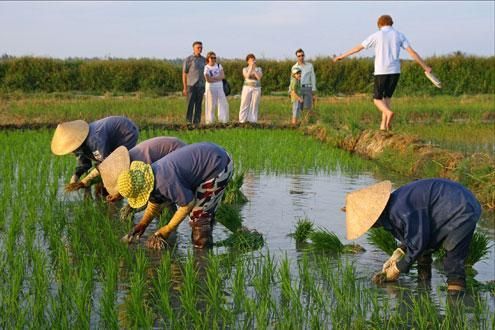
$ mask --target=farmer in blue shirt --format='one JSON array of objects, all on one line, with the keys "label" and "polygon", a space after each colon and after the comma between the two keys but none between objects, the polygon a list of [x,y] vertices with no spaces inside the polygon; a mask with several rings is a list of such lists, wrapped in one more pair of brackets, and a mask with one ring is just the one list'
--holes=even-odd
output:
[{"label": "farmer in blue shirt", "polygon": [[132,162],[128,171],[122,172],[118,178],[118,192],[127,199],[132,208],[138,208],[148,203],[142,219],[124,239],[129,242],[140,237],[154,217],[160,214],[161,208],[165,205],[173,203],[179,206],[169,223],[158,230],[147,240],[147,247],[159,250],[165,246],[165,240],[176,227],[189,215],[192,229],[192,240],[196,248],[209,247],[212,243],[212,231],[216,209],[232,176],[233,170],[233,162],[225,150],[217,145],[204,142],[185,146],[165,156],[151,165],[136,161]]},{"label": "farmer in blue shirt", "polygon": [[349,193],[346,198],[346,223],[348,239],[356,239],[373,226],[381,226],[392,233],[402,244],[402,248],[397,249],[392,256],[383,266],[383,271],[386,276],[386,281],[396,281],[401,273],[407,273],[413,263],[423,256],[430,256],[433,251],[443,246],[446,251],[444,262],[444,268],[447,274],[448,292],[452,294],[463,292],[465,285],[465,272],[464,265],[468,250],[476,225],[481,213],[481,206],[473,194],[467,189],[458,183],[445,179],[424,179],[409,183],[391,193],[392,186],[390,181],[385,181],[366,188]]},{"label": "farmer in blue shirt", "polygon": [[115,116],[111,116],[93,122],[89,124],[83,120],[78,120],[62,123],[57,126],[51,144],[51,150],[56,155],[63,155],[71,153],[75,153],[77,160],[77,165],[74,173],[67,188],[70,191],[86,187],[90,184],[90,181],[99,175],[98,170],[94,169],[79,182],[79,178],[93,166],[92,162],[99,164],[119,146],[124,146],[129,149],[135,146],[137,142],[139,133],[136,125],[129,119],[125,117]]},{"label": "farmer in blue shirt", "polygon": [[[172,152],[186,145],[187,144],[175,137],[162,136],[145,140],[129,150],[124,146],[119,147],[112,152],[98,167],[104,185],[109,194],[106,198],[108,202],[116,202],[123,197],[118,193],[117,184],[117,179],[121,172],[129,170],[130,163],[133,161],[141,161],[147,164],[151,164]],[[120,211],[120,219],[123,221],[132,217],[135,211],[128,203]],[[172,212],[176,211],[175,205],[168,208]]]}]

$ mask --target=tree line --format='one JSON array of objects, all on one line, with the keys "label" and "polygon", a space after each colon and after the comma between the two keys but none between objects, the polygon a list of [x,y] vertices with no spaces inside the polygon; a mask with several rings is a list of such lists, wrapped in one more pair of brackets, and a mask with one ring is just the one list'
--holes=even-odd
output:
[{"label": "tree line", "polygon": [[[17,91],[30,93],[41,92],[79,92],[92,94],[141,92],[156,95],[167,95],[176,93],[182,90],[181,64],[177,60],[173,61],[154,59],[60,59],[37,57],[20,57],[2,56],[0,60],[0,92],[5,93]],[[403,60],[401,78],[395,95],[428,95],[445,94],[452,95],[493,93],[495,89],[495,56],[487,57],[470,56],[457,52],[450,55],[426,58],[427,62],[442,82],[443,88],[438,90],[427,80],[422,71],[412,60]],[[360,93],[371,93],[373,88],[373,58],[351,58],[335,64],[330,57],[319,57],[311,60],[316,71],[318,95],[350,95]],[[290,78],[290,69],[296,60],[279,60],[257,59],[257,63],[263,70],[262,88],[263,94],[287,92]],[[246,64],[242,59],[223,59],[218,60],[223,66],[234,95],[240,93],[243,84],[242,69]]]}]

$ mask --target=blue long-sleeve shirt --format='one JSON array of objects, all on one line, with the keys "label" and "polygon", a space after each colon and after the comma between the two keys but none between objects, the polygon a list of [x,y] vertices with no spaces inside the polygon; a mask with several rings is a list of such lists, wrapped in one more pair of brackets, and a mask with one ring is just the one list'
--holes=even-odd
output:
[{"label": "blue long-sleeve shirt", "polygon": [[400,272],[408,272],[411,265],[425,251],[438,248],[442,244],[447,251],[452,250],[460,242],[473,232],[481,213],[481,206],[472,193],[461,184],[445,179],[425,179],[412,182],[394,191],[391,195],[389,201],[378,222],[406,246],[405,257],[396,264]]},{"label": "blue long-sleeve shirt", "polygon": [[89,132],[87,137],[81,146],[76,152],[77,163],[75,173],[79,177],[86,172],[92,167],[92,161],[100,163],[119,146],[124,146],[129,149],[133,148],[137,142],[139,133],[136,125],[129,118],[118,116],[111,116],[93,122],[89,124]]}]

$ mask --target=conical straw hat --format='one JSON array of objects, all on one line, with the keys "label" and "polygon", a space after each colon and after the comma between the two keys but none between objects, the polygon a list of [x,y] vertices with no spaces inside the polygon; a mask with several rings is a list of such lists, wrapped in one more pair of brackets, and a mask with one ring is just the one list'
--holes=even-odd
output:
[{"label": "conical straw hat", "polygon": [[128,200],[129,205],[133,208],[139,208],[145,205],[154,186],[154,176],[150,165],[140,161],[133,161],[130,166],[129,170],[121,172],[118,178],[118,192]]},{"label": "conical straw hat", "polygon": [[120,146],[111,153],[102,163],[98,165],[98,171],[99,171],[104,185],[106,189],[110,195],[116,195],[118,192],[118,184],[117,184],[119,175],[124,171],[129,170],[130,162],[129,152],[125,146]]},{"label": "conical straw hat", "polygon": [[369,230],[378,219],[385,208],[389,199],[391,193],[392,185],[390,181],[384,181],[368,187],[348,193],[346,197],[346,218],[347,240],[355,240]]},{"label": "conical straw hat", "polygon": [[70,153],[74,151],[82,145],[87,136],[89,132],[89,127],[88,123],[83,120],[74,120],[76,121],[65,122],[58,125],[53,136],[51,144],[51,148],[52,152],[56,155],[64,155]]}]

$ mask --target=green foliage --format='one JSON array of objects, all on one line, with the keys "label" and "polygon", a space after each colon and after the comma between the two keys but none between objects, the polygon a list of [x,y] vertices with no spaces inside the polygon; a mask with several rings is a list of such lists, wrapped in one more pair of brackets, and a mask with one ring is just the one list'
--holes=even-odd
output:
[{"label": "green foliage", "polygon": [[242,204],[247,202],[248,200],[241,190],[244,180],[244,173],[240,172],[241,173],[235,173],[232,178],[229,182],[226,188],[223,198],[223,202],[227,204]]},{"label": "green foliage", "polygon": [[397,248],[398,247],[397,242],[394,236],[388,231],[381,227],[376,228],[372,228],[368,231],[367,235],[367,239],[369,243],[379,248],[383,251],[389,255],[392,255]]},{"label": "green foliage", "polygon": [[[8,57],[0,60],[0,90],[7,91],[19,90],[27,92],[81,91],[100,94],[108,92],[145,92],[161,95],[182,91],[181,65],[168,61],[152,59],[70,59],[64,60],[34,57]],[[427,58],[427,62],[442,82],[443,89],[436,89],[426,78],[422,70],[411,60],[403,61],[400,82],[397,89],[396,95],[435,95],[442,94],[455,95],[485,93],[493,93],[495,81],[495,57],[476,57],[456,53],[451,55]],[[320,95],[371,93],[373,86],[373,58],[354,58],[335,63],[328,57],[318,57],[312,61],[314,65],[318,87]],[[263,70],[264,75],[262,81],[263,93],[287,91],[290,79],[290,69],[296,60],[280,60],[258,59],[258,64]],[[233,94],[240,94],[243,83],[242,68],[247,65],[243,59],[224,59],[220,61],[223,66]]]},{"label": "green foliage", "polygon": [[239,210],[232,206],[227,204],[220,204],[215,214],[215,219],[229,230],[234,233],[242,228],[242,218],[240,214]]},{"label": "green foliage", "polygon": [[296,226],[294,233],[290,233],[289,236],[293,237],[298,243],[304,242],[308,239],[310,235],[314,230],[314,224],[308,219],[302,218],[297,221]]},{"label": "green foliage", "polygon": [[[473,235],[469,248],[468,255],[465,261],[465,266],[471,267],[478,262],[483,260],[487,258],[490,250],[492,246],[488,237],[484,232],[475,231]],[[442,261],[446,254],[446,251],[442,248],[441,248],[434,252],[434,256],[437,261]]]},{"label": "green foliage", "polygon": [[254,230],[238,230],[230,235],[229,237],[221,241],[215,242],[215,246],[223,246],[231,248],[240,251],[251,251],[260,249],[264,244],[264,239],[262,234]]}]

